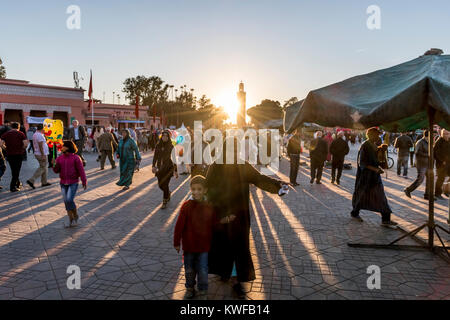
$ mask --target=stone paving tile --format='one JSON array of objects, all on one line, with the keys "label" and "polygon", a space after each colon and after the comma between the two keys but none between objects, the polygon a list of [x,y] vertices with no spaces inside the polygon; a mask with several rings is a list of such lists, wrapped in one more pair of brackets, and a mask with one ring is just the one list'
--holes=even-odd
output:
[{"label": "stone paving tile", "polygon": [[[51,187],[32,190],[28,189],[15,194],[0,190],[0,299],[96,299],[100,300],[121,299],[182,299],[185,291],[182,258],[172,247],[173,230],[180,202],[187,196],[188,188],[186,177],[171,181],[172,199],[166,210],[159,210],[162,195],[150,170],[152,155],[145,153],[140,172],[135,175],[131,191],[123,192],[114,184],[118,177],[118,171],[99,171],[93,154],[87,154],[88,191],[79,191],[77,198],[80,218],[78,227],[69,230],[62,227],[67,218],[60,196],[56,175],[49,172]],[[301,166],[298,180],[301,185],[282,198],[251,188],[251,195],[255,207],[251,219],[251,248],[257,280],[243,285],[248,299],[310,299],[329,300],[354,299],[450,299],[450,264],[428,251],[402,250],[379,250],[348,247],[347,242],[385,243],[396,239],[401,232],[379,227],[380,217],[374,213],[362,211],[363,223],[357,223],[349,218],[355,170],[345,171],[340,186],[330,185],[330,169],[324,169],[323,185],[309,185],[309,168]],[[397,177],[393,171],[389,171],[389,178],[382,180],[396,220],[409,231],[426,220],[427,203],[419,197],[423,191],[424,185],[408,200],[401,191],[409,181]],[[235,299],[230,283],[223,283],[216,276],[210,275],[208,299]],[[69,290],[66,285],[68,265],[79,265],[82,275],[81,290]],[[381,290],[368,290],[366,283],[368,276],[366,270],[371,264],[381,267]],[[436,204],[436,221],[444,225],[448,216],[448,204],[439,200]],[[38,165],[32,161],[26,161],[20,179],[24,182]],[[278,176],[287,181],[289,163],[283,158]],[[356,148],[352,146],[348,161],[355,165]],[[9,179],[9,168],[2,181],[4,187]],[[415,244],[413,240],[405,239],[404,244]],[[449,243],[448,235],[442,234],[443,240]],[[426,230],[418,235],[427,238]],[[416,172],[413,168],[410,172],[411,179]],[[302,160],[309,162],[303,155]]]}]

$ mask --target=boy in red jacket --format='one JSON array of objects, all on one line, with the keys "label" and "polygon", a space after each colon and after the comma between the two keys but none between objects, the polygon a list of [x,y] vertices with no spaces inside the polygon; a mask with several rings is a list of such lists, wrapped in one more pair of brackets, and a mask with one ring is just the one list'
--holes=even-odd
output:
[{"label": "boy in red jacket", "polygon": [[190,185],[192,196],[190,199],[183,203],[176,224],[174,232],[174,247],[179,253],[180,249],[180,239],[183,247],[186,285],[187,290],[184,299],[194,298],[195,292],[194,288],[197,276],[199,294],[197,298],[207,300],[208,278],[208,253],[210,248],[215,217],[213,207],[205,201],[206,187],[206,180],[203,176],[197,175],[191,179]]}]

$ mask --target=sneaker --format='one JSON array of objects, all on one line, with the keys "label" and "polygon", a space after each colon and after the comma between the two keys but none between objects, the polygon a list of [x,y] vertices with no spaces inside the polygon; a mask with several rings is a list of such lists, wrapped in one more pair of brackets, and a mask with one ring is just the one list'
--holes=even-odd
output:
[{"label": "sneaker", "polygon": [[208,298],[207,290],[199,290],[197,297],[198,300],[207,300]]},{"label": "sneaker", "polygon": [[245,293],[242,288],[242,285],[239,283],[238,283],[234,285],[233,288],[234,293],[237,295],[238,299],[245,299]]},{"label": "sneaker", "polygon": [[406,189],[403,190],[405,194],[408,198],[411,198],[411,194],[410,191],[409,191]]},{"label": "sneaker", "polygon": [[[429,200],[429,197],[426,195],[424,195],[424,199],[427,200]],[[434,201],[438,200],[436,199],[438,198],[434,197]]]},{"label": "sneaker", "polygon": [[128,186],[124,186],[122,190],[125,191],[130,189],[130,187]]},{"label": "sneaker", "polygon": [[26,183],[33,189],[35,189],[35,187],[33,183],[31,181],[27,180]]},{"label": "sneaker", "polygon": [[321,184],[321,182],[320,181],[316,181],[316,184]]},{"label": "sneaker", "polygon": [[314,179],[311,179],[310,182],[310,184],[313,184],[314,183]]},{"label": "sneaker", "polygon": [[46,184],[42,184],[42,187],[50,186],[52,184],[48,183],[44,183]]},{"label": "sneaker", "polygon": [[340,185],[340,180],[336,180],[336,184],[339,185]]},{"label": "sneaker", "polygon": [[391,220],[389,221],[382,221],[381,226],[388,227],[394,227],[398,225],[399,224]]},{"label": "sneaker", "polygon": [[331,184],[334,184],[335,182],[335,180],[333,178],[331,181]]},{"label": "sneaker", "polygon": [[187,288],[184,296],[184,299],[191,299],[195,296],[195,292],[194,288]]}]

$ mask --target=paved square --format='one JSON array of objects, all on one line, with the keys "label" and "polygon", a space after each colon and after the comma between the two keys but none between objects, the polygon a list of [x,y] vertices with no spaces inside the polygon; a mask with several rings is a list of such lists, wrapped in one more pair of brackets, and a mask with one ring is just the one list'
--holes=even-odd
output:
[{"label": "paved square", "polygon": [[[56,174],[49,173],[51,187],[31,189],[26,185],[20,193],[7,192],[10,176],[9,167],[1,183],[5,190],[0,191],[0,299],[182,299],[184,292],[184,272],[181,254],[177,254],[172,245],[173,230],[180,205],[188,196],[188,176],[183,176],[171,182],[172,198],[167,210],[161,210],[162,193],[151,170],[152,153],[144,153],[140,172],[136,173],[130,191],[123,191],[114,184],[118,179],[118,169],[100,171],[94,154],[87,154],[88,191],[79,190],[76,200],[79,207],[79,226],[71,229],[62,228],[67,219]],[[330,169],[325,169],[322,185],[309,185],[309,168],[300,166],[298,181],[300,185],[283,198],[252,188],[250,203],[252,212],[251,246],[257,277],[255,281],[245,284],[248,299],[450,299],[450,264],[428,251],[407,250],[365,249],[348,247],[347,242],[375,242],[386,243],[401,235],[400,231],[381,227],[379,214],[362,211],[363,223],[351,221],[350,216],[357,146],[352,146],[348,161],[353,163],[353,169],[344,171],[340,186],[330,184]],[[409,171],[409,180],[398,177],[392,169],[383,181],[390,204],[394,212],[393,217],[403,228],[410,230],[426,221],[428,204],[422,197],[424,186],[415,191],[412,199],[406,198],[402,191],[405,185],[411,183],[416,173],[414,168]],[[209,299],[234,299],[230,285],[221,283],[216,276],[210,275]],[[78,265],[81,270],[81,290],[68,290],[66,283],[69,276],[66,272],[69,265]],[[381,289],[367,289],[367,269],[371,264],[381,267]],[[436,222],[448,229],[448,200],[439,200],[435,206]],[[23,183],[31,176],[38,163],[32,155],[22,168],[21,179]],[[289,162],[283,157],[278,175],[288,182]],[[443,240],[449,245],[449,236],[442,232]],[[414,240],[406,239],[402,243],[415,244]],[[425,239],[428,234],[424,231],[418,235]]]}]

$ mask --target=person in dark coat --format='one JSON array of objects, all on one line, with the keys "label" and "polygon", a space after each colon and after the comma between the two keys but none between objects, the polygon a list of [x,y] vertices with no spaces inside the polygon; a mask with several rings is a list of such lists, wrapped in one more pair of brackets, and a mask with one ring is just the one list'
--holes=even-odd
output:
[{"label": "person in dark coat", "polygon": [[399,177],[401,173],[401,169],[403,166],[403,177],[407,177],[408,169],[408,165],[410,154],[410,150],[414,145],[413,146],[413,141],[409,136],[404,133],[400,133],[402,134],[395,140],[394,145],[395,148],[398,148],[397,170],[397,174]]},{"label": "person in dark coat", "polygon": [[172,151],[174,147],[170,138],[170,132],[166,130],[162,133],[161,139],[156,146],[153,160],[153,164],[152,171],[156,176],[158,180],[158,184],[159,188],[163,191],[163,200],[162,209],[166,208],[167,204],[170,200],[170,195],[169,184],[172,176],[178,177],[177,166],[172,160]]},{"label": "person in dark coat", "polygon": [[350,216],[359,221],[363,221],[359,214],[361,210],[366,210],[380,212],[382,217],[382,226],[395,226],[398,224],[390,219],[392,211],[386,198],[382,181],[381,176],[384,171],[379,167],[379,163],[377,155],[377,147],[376,143],[380,140],[379,135],[380,134],[376,126],[367,130],[368,139],[362,144],[358,153],[357,164],[357,169],[355,185],[352,201],[353,209]]},{"label": "person in dark coat", "polygon": [[317,130],[316,134],[316,138],[311,141],[310,149],[311,167],[311,178],[310,183],[313,184],[315,179],[317,184],[321,184],[320,180],[321,180],[324,164],[328,154],[328,146],[326,142],[322,138],[322,132]]},{"label": "person in dark coat", "polygon": [[[250,225],[249,188],[251,184],[271,193],[278,193],[285,183],[262,174],[246,161],[244,164],[237,164],[237,156],[236,151],[234,164],[228,164],[225,156],[222,164],[214,163],[209,167],[206,178],[207,182],[207,198],[214,207],[218,220],[227,219],[231,223],[220,224],[214,232],[209,257],[209,273],[221,276],[222,281],[226,281],[233,275],[233,289],[240,299],[246,298],[240,283],[255,280],[255,272],[251,256],[249,239]],[[224,143],[224,156],[226,148]]]},{"label": "person in dark coat", "polygon": [[287,147],[287,152],[289,156],[290,160],[290,182],[292,186],[298,186],[297,179],[298,172],[300,160],[301,146],[301,140],[300,135],[298,131],[296,131],[293,136],[289,139]]},{"label": "person in dark coat", "polygon": [[83,151],[87,138],[87,134],[84,128],[85,127],[79,126],[78,120],[73,120],[72,123],[72,127],[69,128],[66,133],[68,135],[63,139],[68,140],[70,140],[74,142],[78,150],[77,155],[79,155],[82,160],[84,167],[86,164],[86,162],[83,156]]},{"label": "person in dark coat", "polygon": [[445,180],[446,176],[448,176],[450,163],[450,132],[442,128],[441,135],[436,142],[433,149],[435,159],[436,163],[436,170],[437,178],[435,184],[435,196],[439,199],[443,199],[442,195],[443,189],[443,184]]},{"label": "person in dark coat", "polygon": [[[347,142],[343,139],[344,135],[344,131],[339,131],[336,138],[332,142],[330,146],[330,152],[332,155],[332,162],[331,183],[336,182],[339,186],[344,163],[345,155],[349,154],[349,147]],[[337,177],[336,174],[336,168],[337,170]]]}]

